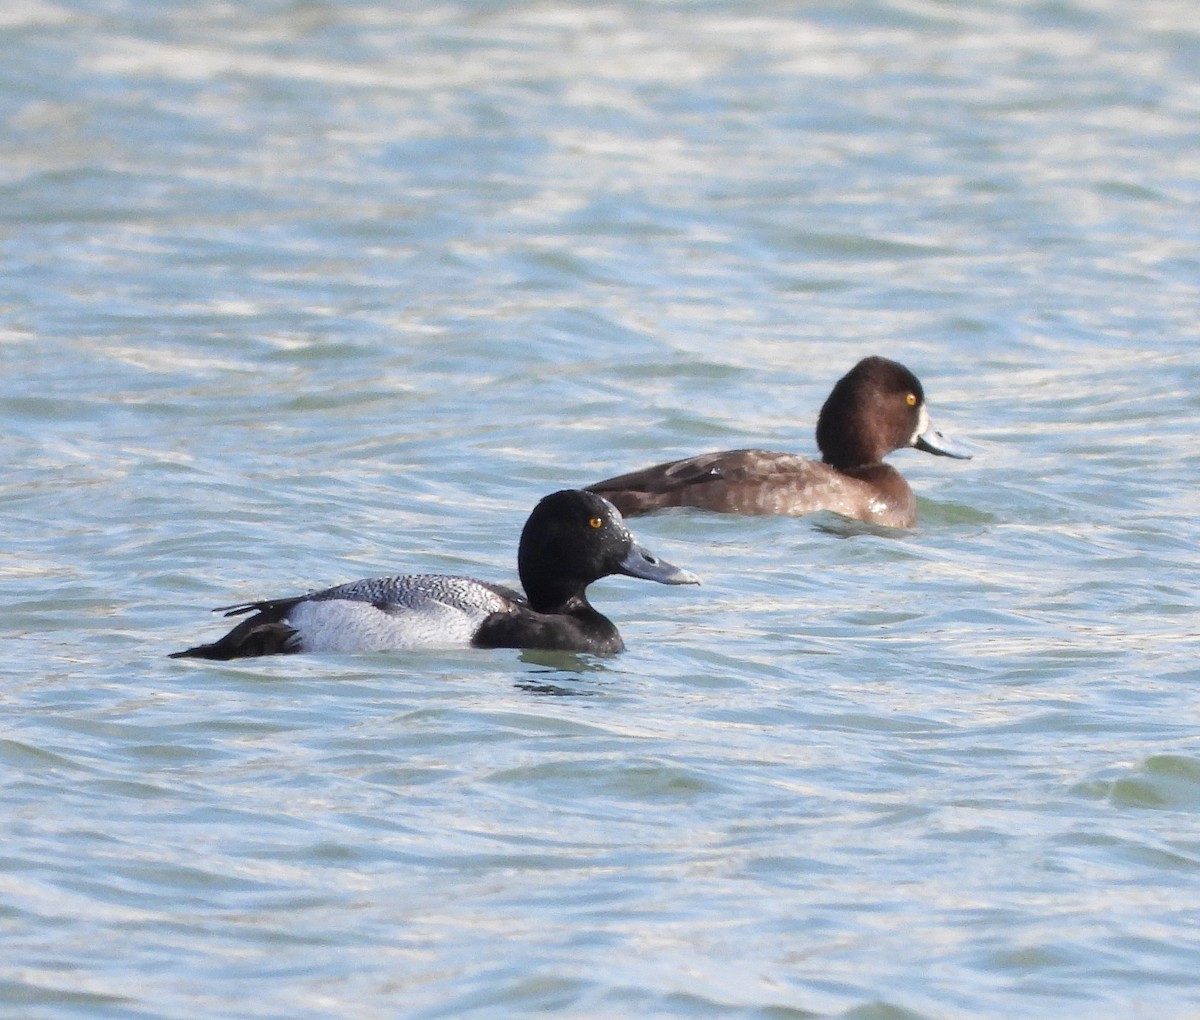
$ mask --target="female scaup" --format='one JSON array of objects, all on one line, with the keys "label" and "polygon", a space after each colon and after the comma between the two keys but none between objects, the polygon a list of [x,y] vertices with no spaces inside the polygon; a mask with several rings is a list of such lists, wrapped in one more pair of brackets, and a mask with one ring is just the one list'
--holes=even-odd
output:
[{"label": "female scaup", "polygon": [[913,527],[916,522],[916,499],[902,475],[882,459],[892,451],[906,446],[962,460],[971,456],[931,427],[921,383],[904,365],[881,357],[864,358],[836,383],[820,412],[815,435],[822,462],[792,454],[752,449],[711,453],[649,467],[586,486],[612,501],[623,514],[632,516],[668,507],[688,506],[726,513],[800,515],[828,509],[851,518],[897,528]]},{"label": "female scaup", "polygon": [[609,655],[625,648],[615,625],[591,606],[584,590],[597,579],[617,573],[668,584],[700,583],[696,575],[657,558],[635,541],[615,507],[603,497],[577,490],[562,490],[542,499],[527,520],[519,542],[518,572],[526,594],[468,577],[443,575],[403,575],[360,580],[305,595],[220,607],[227,616],[255,613],[217,641],[171,654],[171,658],[192,657],[222,660],[279,653],[364,652],[429,647],[506,647],[578,651]]}]

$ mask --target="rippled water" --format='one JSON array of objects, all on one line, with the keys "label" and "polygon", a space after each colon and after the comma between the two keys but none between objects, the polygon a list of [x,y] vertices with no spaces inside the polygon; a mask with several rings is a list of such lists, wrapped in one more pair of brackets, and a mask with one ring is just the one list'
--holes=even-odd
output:
[{"label": "rippled water", "polygon": [[[0,1013],[16,1017],[843,1017],[866,1020],[1002,1017],[1195,1017],[1200,1010],[1200,742],[1196,625],[1200,298],[1200,32],[1191,0],[1016,2],[494,4],[27,2],[0,11],[0,237],[3,642],[0,753]],[[167,661],[166,653],[222,630],[208,607],[391,571],[465,571],[511,583],[520,523],[541,494],[676,455],[747,444],[811,452],[814,415],[834,379],[868,352],[902,359],[922,377],[938,424],[976,447],[971,463],[895,454],[920,496],[920,527],[904,536],[850,528],[832,519],[732,519],[680,511],[635,522],[645,543],[706,579],[698,591],[606,579],[592,590],[630,646],[615,660],[504,651],[248,660],[228,665]]]}]

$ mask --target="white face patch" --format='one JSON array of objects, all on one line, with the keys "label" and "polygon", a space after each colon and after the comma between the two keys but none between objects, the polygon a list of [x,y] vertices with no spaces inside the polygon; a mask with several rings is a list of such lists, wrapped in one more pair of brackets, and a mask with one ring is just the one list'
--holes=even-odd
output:
[{"label": "white face patch", "polygon": [[918,419],[917,424],[908,444],[910,446],[915,446],[920,436],[929,429],[930,425],[928,412],[926,406],[922,403],[919,409]]}]

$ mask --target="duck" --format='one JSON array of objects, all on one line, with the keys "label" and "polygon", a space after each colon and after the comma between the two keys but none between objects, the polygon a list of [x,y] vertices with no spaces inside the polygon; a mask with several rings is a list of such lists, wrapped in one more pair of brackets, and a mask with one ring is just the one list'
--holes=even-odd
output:
[{"label": "duck", "polygon": [[971,459],[970,452],[932,427],[921,382],[904,364],[879,356],[865,357],[837,381],[820,411],[815,432],[821,461],[796,454],[755,449],[742,449],[703,454],[648,467],[587,485],[585,489],[608,498],[625,516],[636,516],[672,507],[691,507],[715,512],[750,515],[804,515],[825,509],[857,521],[898,529],[915,527],[917,516],[916,498],[902,474],[882,459],[894,450],[908,447],[956,459]]},{"label": "duck", "polygon": [[609,575],[623,575],[671,585],[700,584],[698,576],[657,557],[635,539],[615,506],[602,496],[579,490],[560,490],[541,499],[527,519],[518,544],[518,573],[525,593],[464,575],[414,574],[368,578],[305,594],[242,603],[215,609],[229,617],[253,614],[216,641],[171,653],[169,657],[220,660],[288,653],[356,653],[441,647],[512,648],[615,654],[626,647],[615,625],[590,604],[585,591],[592,582]]}]

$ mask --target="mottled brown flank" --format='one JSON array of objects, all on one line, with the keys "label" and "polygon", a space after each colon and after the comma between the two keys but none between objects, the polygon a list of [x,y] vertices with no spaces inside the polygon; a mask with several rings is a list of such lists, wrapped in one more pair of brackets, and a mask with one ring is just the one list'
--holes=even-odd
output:
[{"label": "mottled brown flank", "polygon": [[891,465],[881,464],[843,471],[795,454],[749,449],[706,454],[656,466],[596,483],[588,488],[610,499],[625,516],[635,516],[668,507],[687,506],[717,512],[756,515],[803,515],[822,508],[847,517],[891,527],[908,528],[916,524],[916,499],[904,478]]}]

